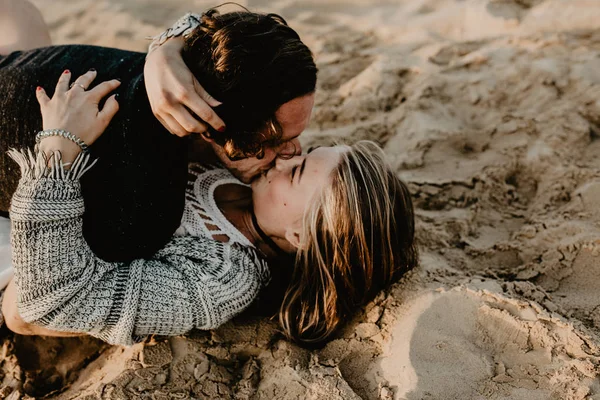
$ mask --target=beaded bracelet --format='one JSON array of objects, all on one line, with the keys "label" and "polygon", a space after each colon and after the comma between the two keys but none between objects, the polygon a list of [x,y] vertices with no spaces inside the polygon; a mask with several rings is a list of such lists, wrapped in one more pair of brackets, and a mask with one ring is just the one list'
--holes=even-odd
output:
[{"label": "beaded bracelet", "polygon": [[76,144],[81,148],[82,152],[87,153],[89,148],[85,142],[75,135],[65,130],[61,129],[50,129],[48,130],[44,130],[39,132],[36,136],[36,144],[39,144],[42,139],[53,136],[59,136],[72,141]]}]

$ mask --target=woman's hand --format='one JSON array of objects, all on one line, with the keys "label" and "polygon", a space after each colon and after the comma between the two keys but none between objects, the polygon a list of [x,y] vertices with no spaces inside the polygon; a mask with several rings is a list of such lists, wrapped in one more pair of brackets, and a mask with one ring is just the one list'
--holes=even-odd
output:
[{"label": "woman's hand", "polygon": [[[86,90],[95,78],[97,73],[93,69],[81,76],[70,86],[71,74],[67,69],[59,78],[53,98],[49,98],[44,89],[39,86],[36,92],[37,98],[40,105],[43,119],[43,129],[63,129],[77,136],[89,146],[100,137],[119,108],[118,103],[114,95],[107,99],[102,109],[99,111],[99,104],[101,100],[121,84],[118,80],[105,81],[90,90]],[[78,145],[67,139],[57,136],[44,138],[40,144],[40,149],[48,154],[55,151],[60,151],[64,162],[72,161],[81,150]]]},{"label": "woman's hand", "polygon": [[[148,55],[144,68],[144,77],[147,93],[154,115],[171,133],[181,137],[194,133],[203,133],[207,131],[207,124],[219,131],[224,131],[225,125],[212,108],[222,104],[205,91],[187,67],[181,56],[181,50],[183,46],[183,38],[177,37],[169,40],[154,50]],[[193,116],[190,110],[198,117],[203,121],[200,121]]]}]

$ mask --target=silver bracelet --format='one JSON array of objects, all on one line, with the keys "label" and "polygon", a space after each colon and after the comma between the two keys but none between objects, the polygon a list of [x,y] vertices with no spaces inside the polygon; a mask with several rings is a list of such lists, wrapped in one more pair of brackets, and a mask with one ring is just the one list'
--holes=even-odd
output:
[{"label": "silver bracelet", "polygon": [[191,13],[187,13],[173,24],[172,26],[157,36],[151,37],[146,37],[153,42],[149,45],[148,54],[155,49],[171,38],[182,36],[185,38],[189,36],[200,24],[201,18],[201,14]]},{"label": "silver bracelet", "polygon": [[65,130],[61,129],[51,129],[47,130],[39,131],[36,137],[36,144],[40,143],[42,139],[53,136],[59,136],[72,141],[76,144],[81,148],[82,152],[86,153],[89,151],[89,147],[85,142],[75,135]]}]

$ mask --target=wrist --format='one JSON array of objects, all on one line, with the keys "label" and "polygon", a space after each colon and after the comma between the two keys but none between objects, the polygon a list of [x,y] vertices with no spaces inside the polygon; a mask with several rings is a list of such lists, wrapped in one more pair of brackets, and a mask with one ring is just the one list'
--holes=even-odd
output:
[{"label": "wrist", "polygon": [[146,61],[151,57],[159,57],[160,59],[167,60],[175,58],[181,58],[181,53],[183,49],[184,45],[184,38],[178,37],[169,39],[160,46],[157,41],[154,42],[150,45],[149,50],[146,56]]},{"label": "wrist", "polygon": [[154,37],[148,37],[154,41],[150,45],[146,58],[159,47],[162,47],[168,43],[175,50],[173,51],[181,52],[184,44],[184,38],[190,35],[201,23],[201,15],[193,13],[187,13],[182,17],[172,26],[160,34]]},{"label": "wrist", "polygon": [[61,158],[64,163],[69,163],[74,161],[77,156],[81,151],[81,148],[75,143],[68,139],[58,136],[53,136],[51,137],[47,137],[40,141],[39,146],[39,150],[45,153],[48,158],[57,151],[61,153]]},{"label": "wrist", "polygon": [[174,37],[170,38],[163,43],[160,47],[165,48],[163,49],[167,52],[174,53],[180,53],[183,49],[185,42],[185,40],[183,36],[177,36],[179,37]]}]

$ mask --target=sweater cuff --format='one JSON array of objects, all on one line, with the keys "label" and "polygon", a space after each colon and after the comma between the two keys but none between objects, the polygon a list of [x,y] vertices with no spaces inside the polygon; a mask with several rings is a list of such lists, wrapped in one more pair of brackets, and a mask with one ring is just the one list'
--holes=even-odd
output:
[{"label": "sweater cuff", "polygon": [[12,220],[54,220],[81,216],[85,210],[81,191],[80,180],[81,176],[95,164],[96,160],[92,160],[88,154],[79,154],[68,170],[61,160],[59,154],[55,153],[48,158],[43,152],[38,152],[10,150],[7,154],[19,165],[21,172],[21,178],[12,199],[10,211]]}]

